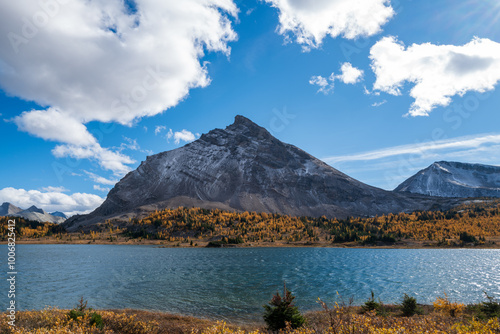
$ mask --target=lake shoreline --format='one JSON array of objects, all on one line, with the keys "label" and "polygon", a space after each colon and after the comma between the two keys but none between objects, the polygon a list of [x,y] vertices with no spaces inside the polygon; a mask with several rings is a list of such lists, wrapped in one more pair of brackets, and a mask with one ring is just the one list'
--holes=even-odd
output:
[{"label": "lake shoreline", "polygon": [[[366,302],[364,306],[332,305],[323,304],[323,308],[319,310],[301,312],[305,319],[304,327],[295,331],[289,328],[284,333],[347,333],[343,329],[351,327],[357,322],[358,331],[362,329],[389,332],[408,333],[407,328],[420,328],[415,333],[427,333],[431,330],[442,332],[454,332],[458,328],[464,329],[458,333],[475,333],[498,329],[498,317],[493,317],[477,320],[479,304],[467,305],[451,303],[451,308],[437,305],[416,304],[412,309],[411,313],[404,315],[402,305],[397,304],[379,305],[374,309],[367,309]],[[88,321],[95,318],[96,313],[102,325],[102,330],[107,329],[106,333],[137,333],[146,334],[169,333],[197,333],[202,334],[219,333],[226,334],[267,333],[266,324],[263,320],[252,322],[190,316],[166,312],[135,309],[97,309],[87,308],[86,303],[82,311],[75,313],[79,306],[71,310],[67,309],[49,308],[43,310],[17,311],[22,315],[17,322],[16,327],[28,330],[35,330],[44,329],[50,332],[64,329],[89,331],[95,329]],[[10,333],[4,316],[0,326],[3,332]],[[450,309],[462,305],[461,310],[456,313]],[[44,318],[42,322],[33,320]],[[70,320],[76,316],[76,321]]]},{"label": "lake shoreline", "polygon": [[[446,291],[452,303],[476,304],[485,301],[484,291],[498,300],[500,292],[493,283],[498,281],[498,250],[398,250],[296,247],[270,248],[240,248],[236,250],[171,248],[161,249],[154,245],[137,247],[98,245],[34,245],[18,246],[19,256],[16,262],[20,269],[18,290],[16,295],[23,310],[43,310],[47,304],[70,311],[82,296],[89,301],[89,307],[99,310],[149,310],[148,317],[156,312],[161,319],[168,314],[194,316],[211,320],[224,319],[230,324],[262,322],[263,307],[277,290],[281,291],[284,282],[297,298],[295,302],[302,312],[321,310],[318,297],[334,308],[334,301],[359,307],[371,299],[387,308],[402,302],[404,294],[416,297],[419,304],[429,306]],[[67,311],[59,317],[67,319]],[[114,321],[112,315],[102,315]],[[373,290],[375,297],[369,298]],[[0,247],[5,254],[6,247]]]},{"label": "lake shoreline", "polygon": [[[470,244],[446,246],[440,245],[436,242],[408,240],[403,241],[399,241],[393,244],[371,244],[363,245],[356,242],[337,243],[325,242],[316,242],[312,243],[294,242],[287,243],[275,242],[256,242],[250,243],[222,245],[214,248],[337,248],[360,249],[500,249],[500,238],[491,238],[489,243],[481,244]],[[122,245],[157,246],[161,248],[208,248],[209,241],[196,241],[196,244],[172,242],[166,242],[162,240],[131,239],[127,240],[119,240],[114,241],[98,239],[93,240],[83,239],[59,239],[51,237],[45,237],[36,239],[17,239],[15,244],[41,244],[54,245],[58,244],[71,245]],[[8,241],[0,241],[0,245],[6,245]]]}]

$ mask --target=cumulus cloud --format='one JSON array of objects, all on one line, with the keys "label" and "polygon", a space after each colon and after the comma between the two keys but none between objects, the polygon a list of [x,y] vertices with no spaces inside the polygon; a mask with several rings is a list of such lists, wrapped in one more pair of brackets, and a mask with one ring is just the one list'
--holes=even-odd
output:
[{"label": "cumulus cloud", "polygon": [[98,141],[88,132],[86,127],[79,121],[67,114],[55,108],[50,108],[46,110],[33,110],[28,112],[24,112],[19,116],[15,117],[14,121],[20,130],[27,132],[35,136],[48,140],[62,142],[74,145],[79,145],[83,146],[90,145],[95,145]]},{"label": "cumulus cloud", "polygon": [[347,62],[342,64],[340,69],[341,73],[337,75],[333,73],[327,78],[320,76],[314,76],[309,80],[309,84],[318,86],[320,87],[317,92],[320,92],[326,95],[333,92],[335,80],[339,80],[345,84],[355,84],[361,81],[364,74],[364,71],[354,67],[349,63]]},{"label": "cumulus cloud", "polygon": [[349,63],[347,62],[342,64],[341,69],[341,74],[334,77],[337,79],[341,81],[346,84],[354,84],[361,81],[362,77],[363,77],[364,71],[354,67]]},{"label": "cumulus cloud", "polygon": [[381,27],[391,19],[395,13],[388,0],[361,0],[357,1],[345,0],[320,0],[316,1],[302,0],[264,0],[279,10],[279,33],[290,39],[289,33],[294,34],[297,43],[302,44],[305,51],[320,46],[324,38],[328,35],[332,37],[342,36],[348,39],[352,39],[363,36],[371,36],[381,31]]},{"label": "cumulus cloud", "polygon": [[130,157],[119,152],[115,152],[109,149],[101,147],[99,144],[88,146],[62,145],[57,145],[52,151],[53,155],[58,158],[69,157],[76,159],[88,159],[95,160],[103,169],[112,171],[116,176],[121,176],[129,172],[131,169],[128,165],[135,163],[135,160],[131,159]]},{"label": "cumulus cloud", "polygon": [[196,138],[196,136],[191,132],[187,130],[183,129],[182,131],[173,133],[173,137],[176,144],[178,144],[181,142],[179,141],[189,142],[194,141]]},{"label": "cumulus cloud", "polygon": [[376,76],[373,89],[395,95],[401,95],[401,89],[406,82],[414,84],[410,91],[410,96],[415,99],[409,110],[409,114],[413,116],[425,116],[438,106],[448,106],[455,95],[463,96],[468,91],[484,92],[493,89],[500,79],[500,44],[488,39],[475,38],[470,42],[461,46],[450,45],[416,44],[406,47],[394,37],[384,37],[371,48],[370,55],[372,62],[371,66]]},{"label": "cumulus cloud", "polygon": [[63,212],[69,216],[77,214],[89,213],[101,204],[105,200],[98,195],[83,193],[74,193],[70,195],[57,191],[45,191],[18,189],[10,187],[6,188],[0,189],[0,202],[9,202],[21,208],[25,209],[33,205],[43,209],[48,212],[59,211]]},{"label": "cumulus cloud", "polygon": [[71,157],[77,159],[91,159],[97,161],[102,168],[113,171],[116,175],[122,175],[130,171],[130,167],[126,165],[136,162],[134,160],[120,152],[126,148],[133,149],[138,147],[136,142],[131,142],[122,144],[116,153],[111,149],[101,147],[95,138],[89,133],[84,125],[67,114],[55,108],[50,108],[46,110],[33,110],[29,112],[25,112],[13,119],[20,129],[43,139],[66,143],[67,144],[57,146],[51,151],[56,158]]},{"label": "cumulus cloud", "polygon": [[[207,86],[210,82],[205,64],[200,59],[208,52],[221,52],[229,56],[230,48],[227,43],[236,39],[230,19],[237,16],[238,10],[232,0],[207,0],[161,1],[136,0],[133,12],[122,0],[97,1],[27,0],[22,2],[4,1],[0,4],[0,45],[0,88],[11,95],[35,102],[45,109],[27,111],[13,119],[20,129],[38,137],[63,143],[53,151],[60,156],[71,156],[70,149],[76,148],[87,152],[74,155],[91,156],[97,160],[104,156],[117,158],[118,171],[124,169],[120,164],[126,163],[122,156],[100,146],[84,125],[90,121],[113,122],[129,125],[142,117],[155,115],[177,104],[188,95],[190,89]],[[100,161],[100,165],[110,165],[109,161]]]}]

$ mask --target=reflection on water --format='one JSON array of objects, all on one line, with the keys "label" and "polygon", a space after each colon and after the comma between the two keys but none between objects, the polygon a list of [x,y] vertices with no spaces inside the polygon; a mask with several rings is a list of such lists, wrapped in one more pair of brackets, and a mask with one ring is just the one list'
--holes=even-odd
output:
[{"label": "reflection on water", "polygon": [[[357,305],[368,299],[371,289],[385,303],[399,302],[404,293],[416,296],[419,303],[430,303],[445,292],[453,300],[468,303],[482,301],[485,292],[500,298],[500,250],[413,250],[307,248],[205,249],[156,248],[152,246],[100,245],[17,245],[17,304],[20,309],[40,309],[46,306],[73,308],[82,295],[93,308],[127,308],[159,310],[190,315],[238,321],[257,320],[261,318],[263,306],[277,289],[282,290],[283,281],[296,296],[297,305],[303,310],[318,309],[317,298],[327,301],[335,301],[337,291],[346,298],[353,297]],[[0,247],[0,258],[6,259],[6,245]],[[6,280],[0,282],[0,291],[6,291]],[[0,302],[6,306],[6,295],[1,293]]]}]

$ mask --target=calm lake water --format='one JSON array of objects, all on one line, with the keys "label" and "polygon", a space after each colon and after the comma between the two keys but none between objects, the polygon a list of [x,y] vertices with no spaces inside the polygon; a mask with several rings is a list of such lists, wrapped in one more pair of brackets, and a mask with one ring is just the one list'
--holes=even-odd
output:
[{"label": "calm lake water", "polygon": [[[157,248],[153,246],[99,245],[17,245],[17,287],[16,302],[20,309],[41,309],[47,306],[73,308],[82,295],[93,308],[129,308],[154,310],[242,322],[260,320],[264,305],[278,288],[281,292],[284,280],[296,297],[297,304],[301,310],[318,309],[317,298],[330,302],[337,300],[337,291],[347,299],[351,296],[358,305],[369,299],[371,289],[385,303],[395,303],[400,301],[404,293],[415,296],[420,303],[431,303],[445,291],[452,300],[468,303],[484,300],[483,290],[500,299],[500,250],[410,250],[309,248],[197,249]],[[7,284],[5,279],[0,282],[2,309],[7,305]],[[7,271],[6,245],[1,245],[0,256],[5,278]]]}]

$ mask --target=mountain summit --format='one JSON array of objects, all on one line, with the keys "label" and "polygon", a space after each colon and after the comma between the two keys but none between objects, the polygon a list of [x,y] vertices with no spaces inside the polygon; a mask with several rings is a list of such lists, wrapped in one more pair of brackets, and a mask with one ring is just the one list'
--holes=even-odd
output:
[{"label": "mountain summit", "polygon": [[33,205],[29,208],[24,210],[5,201],[0,207],[0,216],[22,217],[26,219],[42,222],[51,222],[59,224],[65,221],[66,217],[63,217],[50,214],[39,208]]},{"label": "mountain summit", "polygon": [[22,211],[22,209],[7,202],[4,202],[0,207],[0,216],[9,216],[14,215]]},{"label": "mountain summit", "polygon": [[500,197],[500,167],[486,165],[455,162],[439,161],[422,170],[399,185],[395,190],[428,195],[444,197]]},{"label": "mountain summit", "polygon": [[180,148],[150,156],[134,171],[127,174],[109,193],[104,203],[91,214],[70,218],[65,225],[70,231],[109,219],[116,218],[124,220],[153,210],[181,206],[278,213],[299,216],[323,216],[332,217],[363,216],[420,209],[428,209],[436,202],[432,199],[420,196],[395,193],[369,186],[344,174],[298,148],[282,142],[271,135],[268,131],[242,116],[236,116],[234,123],[223,129],[214,129],[197,140]]}]

